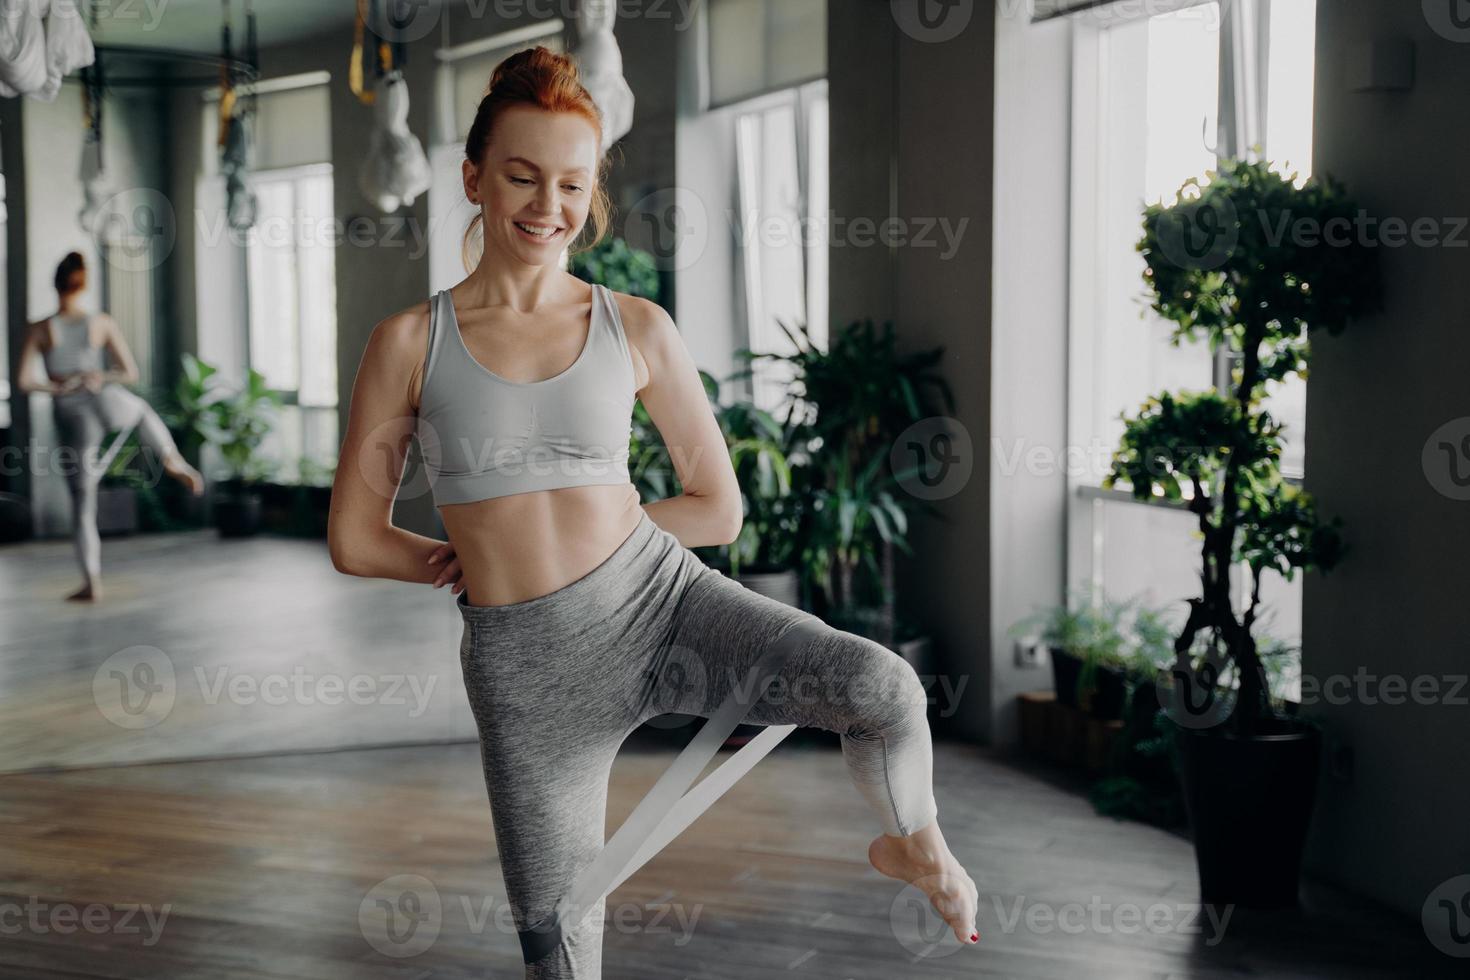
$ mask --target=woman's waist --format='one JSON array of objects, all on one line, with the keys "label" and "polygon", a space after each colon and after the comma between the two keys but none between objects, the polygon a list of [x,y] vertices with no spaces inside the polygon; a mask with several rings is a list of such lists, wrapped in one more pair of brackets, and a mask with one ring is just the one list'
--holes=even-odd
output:
[{"label": "woman's waist", "polygon": [[525,493],[439,508],[446,532],[460,563],[464,597],[469,608],[513,606],[546,596],[579,581],[604,564],[631,535],[645,516],[636,489],[630,484],[609,484]]},{"label": "woman's waist", "polygon": [[52,398],[54,403],[65,406],[74,405],[80,405],[96,401],[99,397],[105,394],[112,395],[120,390],[127,391],[116,382],[110,381],[103,384],[95,391],[80,384],[73,388],[63,392],[53,393]]}]

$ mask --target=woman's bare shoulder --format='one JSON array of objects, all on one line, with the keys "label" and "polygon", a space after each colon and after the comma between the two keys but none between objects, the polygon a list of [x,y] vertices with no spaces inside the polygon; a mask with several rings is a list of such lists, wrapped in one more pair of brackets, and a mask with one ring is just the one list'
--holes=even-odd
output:
[{"label": "woman's bare shoulder", "polygon": [[363,356],[363,367],[370,366],[379,377],[391,378],[408,383],[406,391],[410,407],[417,409],[423,368],[426,360],[427,342],[431,307],[428,299],[397,311],[385,317],[374,326]]},{"label": "woman's bare shoulder", "polygon": [[[635,361],[635,370],[641,380],[637,389],[641,391],[651,378],[652,368],[647,355],[656,354],[677,335],[677,329],[671,317],[663,307],[647,298],[609,290],[613,298]],[[641,369],[636,368],[641,361]]]},{"label": "woman's bare shoulder", "polygon": [[36,321],[27,323],[25,339],[34,342],[43,349],[49,345],[50,339],[48,326],[51,317],[44,317]]},{"label": "woman's bare shoulder", "polygon": [[639,348],[656,347],[669,338],[665,335],[669,332],[678,333],[672,318],[665,308],[653,301],[644,297],[608,290],[614,298],[625,332],[632,343]]},{"label": "woman's bare shoulder", "polygon": [[[395,357],[406,354],[417,348],[422,348],[427,337],[430,315],[430,303],[426,300],[387,315],[375,325],[369,340],[369,348],[377,347],[384,353]],[[421,357],[423,350],[416,350]]]}]

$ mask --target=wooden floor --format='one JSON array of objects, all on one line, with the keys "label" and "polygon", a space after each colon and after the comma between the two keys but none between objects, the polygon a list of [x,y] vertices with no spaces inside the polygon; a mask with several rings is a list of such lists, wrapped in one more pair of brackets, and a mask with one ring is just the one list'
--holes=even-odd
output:
[{"label": "wooden floor", "polygon": [[[438,592],[390,583],[341,582],[322,572],[319,545],[282,540],[224,543],[203,535],[107,541],[115,603],[84,610],[54,600],[69,587],[67,544],[50,542],[0,550],[0,723],[8,773],[0,774],[0,978],[343,978],[380,980],[522,976],[519,946],[507,912],[475,742],[372,747],[425,734],[428,716],[444,740],[463,719],[443,685],[427,713],[371,716],[376,704],[332,708],[295,703],[273,717],[264,703],[218,710],[205,699],[138,732],[85,721],[100,702],[87,685],[110,655],[137,645],[165,649],[182,674],[206,663],[249,675],[295,663],[416,672],[446,685],[456,671],[457,616]],[[1436,953],[1413,923],[1309,881],[1298,911],[1233,913],[1222,924],[1199,911],[1191,844],[1173,833],[1097,817],[1069,777],[1025,767],[974,746],[943,742],[935,746],[936,793],[945,835],[981,889],[980,946],[961,948],[917,912],[916,892],[869,867],[865,847],[878,830],[830,740],[794,738],[781,745],[681,836],[608,897],[603,976],[613,978],[1033,978],[1379,978],[1464,976],[1463,964]],[[675,755],[669,733],[647,730],[628,740],[613,769],[608,831],[617,828]]]},{"label": "wooden floor", "polygon": [[464,691],[458,651],[463,622],[447,589],[342,575],[333,570],[323,542],[271,537],[229,541],[209,531],[102,539],[104,600],[96,605],[62,600],[81,583],[69,541],[42,541],[0,548],[0,771],[316,749],[439,742],[474,737],[475,728]]}]

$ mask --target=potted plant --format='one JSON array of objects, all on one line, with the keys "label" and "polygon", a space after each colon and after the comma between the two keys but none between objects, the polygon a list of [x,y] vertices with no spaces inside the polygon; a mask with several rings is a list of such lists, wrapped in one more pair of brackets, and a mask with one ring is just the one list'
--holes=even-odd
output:
[{"label": "potted plant", "polygon": [[[1261,405],[1267,383],[1306,373],[1311,330],[1339,333],[1352,317],[1381,307],[1377,253],[1360,240],[1296,234],[1302,228],[1354,227],[1358,209],[1334,179],[1312,179],[1301,187],[1261,162],[1223,160],[1208,182],[1188,181],[1173,204],[1146,207],[1140,243],[1152,309],[1173,324],[1173,340],[1207,338],[1212,350],[1227,349],[1233,358],[1231,390],[1159,394],[1127,423],[1104,486],[1126,483],[1138,499],[1188,497],[1201,539],[1200,594],[1190,599],[1169,670],[1160,676],[1160,703],[1176,728],[1180,777],[1193,833],[1203,901],[1267,908],[1296,904],[1301,857],[1314,800],[1322,734],[1314,721],[1277,707],[1252,632],[1258,614],[1261,574],[1270,569],[1290,580],[1298,570],[1327,572],[1345,556],[1339,519],[1323,520],[1313,495],[1283,480],[1279,469],[1281,425]],[[1252,577],[1248,605],[1238,613],[1232,603],[1232,568],[1243,561]]]},{"label": "potted plant", "polygon": [[[1155,680],[1160,671],[1167,671],[1173,658],[1172,647],[1177,628],[1169,626],[1159,610],[1139,610],[1153,625],[1134,628],[1140,645],[1135,649],[1135,665],[1131,672],[1129,700],[1124,713],[1124,726],[1115,739],[1108,759],[1107,774],[1091,787],[1089,795],[1097,813],[1173,828],[1187,821],[1177,762],[1177,727],[1159,707]],[[1285,690],[1287,678],[1299,664],[1298,647],[1265,635],[1258,640],[1257,651],[1266,668],[1272,691]],[[1284,694],[1277,703],[1285,709]]]},{"label": "potted plant", "polygon": [[792,464],[793,493],[799,506],[794,517],[804,585],[814,601],[820,594],[823,613],[833,625],[867,636],[901,652],[917,637],[898,632],[913,628],[895,615],[894,548],[913,554],[906,538],[911,511],[943,517],[931,504],[904,489],[904,483],[923,471],[922,464],[895,471],[889,466],[891,450],[901,432],[914,423],[940,414],[939,395],[946,411],[954,412],[954,398],[946,381],[933,370],[944,348],[899,355],[892,322],[885,322],[880,333],[869,318],[835,331],[826,350],[819,349],[802,323],[793,329],[777,320],[793,346],[792,353],[735,352],[747,365],[731,377],[753,376],[756,360],[780,363],[791,376],[780,447]]},{"label": "potted plant", "polygon": [[783,429],[780,422],[769,413],[744,400],[721,404],[719,386],[709,376],[706,387],[716,419],[722,431],[742,496],[743,522],[737,540],[718,549],[719,553],[710,557],[710,562],[728,570],[729,574],[753,590],[798,607],[802,606],[796,566],[796,535],[799,519],[796,500],[792,495],[792,467],[782,447]]},{"label": "potted plant", "polygon": [[1058,703],[1083,710],[1103,721],[1122,718],[1128,691],[1128,684],[1135,662],[1123,625],[1123,617],[1132,602],[1119,602],[1108,598],[1097,587],[1074,590],[1070,601],[1042,609],[1018,621],[1008,631],[1013,637],[1037,632],[1038,638],[1047,648],[1052,668],[1055,696]]},{"label": "potted plant", "polygon": [[1171,664],[1177,627],[1171,622],[1165,607],[1135,601],[1125,629],[1129,642],[1125,675],[1127,690],[1122,713],[1123,726],[1112,741],[1104,776],[1090,788],[1090,799],[1098,813],[1121,818],[1130,818],[1170,829],[1184,821],[1184,805],[1173,760],[1173,726],[1161,712],[1156,687],[1157,674]]},{"label": "potted plant", "polygon": [[216,524],[222,537],[241,537],[255,534],[261,526],[262,501],[259,486],[275,470],[275,465],[258,454],[257,449],[274,424],[282,401],[280,395],[266,386],[264,377],[253,369],[247,369],[247,383],[231,393],[211,399],[199,422],[207,440],[218,449],[229,473],[217,486],[214,507]]}]

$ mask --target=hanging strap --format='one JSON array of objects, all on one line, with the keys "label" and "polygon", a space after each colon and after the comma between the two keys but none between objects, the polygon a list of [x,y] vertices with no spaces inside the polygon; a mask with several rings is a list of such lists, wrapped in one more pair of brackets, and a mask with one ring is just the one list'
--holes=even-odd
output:
[{"label": "hanging strap", "polygon": [[[827,628],[816,616],[809,616],[789,627],[752,668],[746,686],[736,686],[665,772],[545,919],[518,933],[526,964],[541,960],[558,946],[562,937],[562,922],[569,913],[579,919],[597,902],[633,874],[696,819],[793,730],[795,725],[768,726],[689,792],[685,792],[776,677],[791,655]],[[745,690],[751,690],[751,705],[740,700]]]}]

